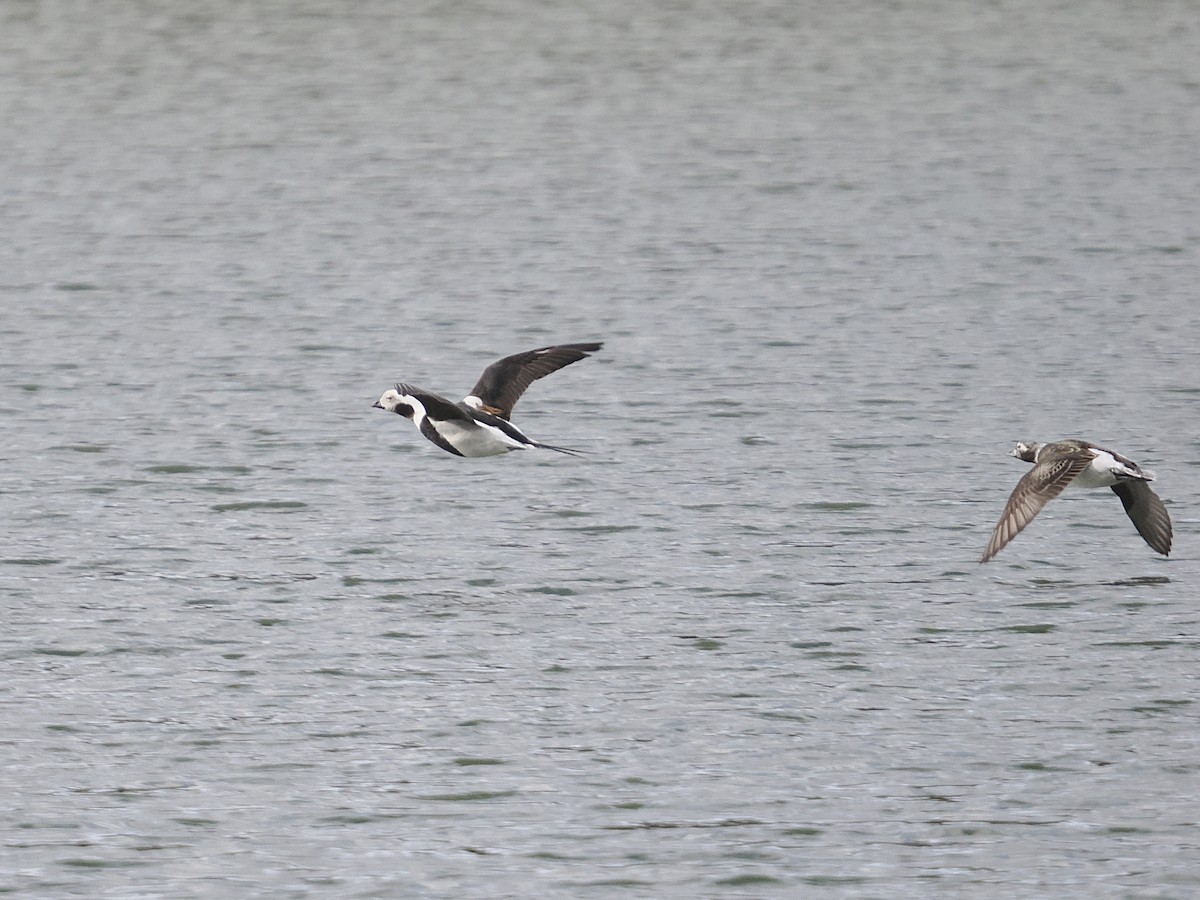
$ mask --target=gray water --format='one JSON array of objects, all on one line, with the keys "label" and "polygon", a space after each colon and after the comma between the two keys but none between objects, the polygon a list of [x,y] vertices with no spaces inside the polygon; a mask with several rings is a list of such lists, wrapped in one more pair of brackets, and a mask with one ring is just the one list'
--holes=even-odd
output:
[{"label": "gray water", "polygon": [[[0,250],[0,599],[2,603],[0,890],[19,897],[1194,897],[1200,888],[1197,554],[1200,368],[1200,30],[1192,3],[990,3],[276,3],[9,3],[0,7],[0,192],[6,236]],[[532,386],[515,418],[532,437],[589,451],[459,460],[369,404],[397,379],[459,398],[492,359],[549,342],[606,340],[604,351]],[[1057,500],[990,565],[975,562],[1023,465],[1005,455],[1014,440],[1075,436],[1111,445],[1156,471],[1177,532],[1170,560],[1149,551],[1108,491]]]}]

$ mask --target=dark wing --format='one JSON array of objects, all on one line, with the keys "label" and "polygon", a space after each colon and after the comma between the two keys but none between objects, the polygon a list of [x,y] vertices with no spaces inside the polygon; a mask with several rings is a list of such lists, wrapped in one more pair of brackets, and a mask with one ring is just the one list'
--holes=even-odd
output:
[{"label": "dark wing", "polygon": [[504,419],[510,418],[514,406],[532,382],[575,362],[585,358],[591,353],[600,350],[603,343],[581,343],[545,347],[512,355],[496,362],[487,367],[468,396],[478,398],[483,411]]},{"label": "dark wing", "polygon": [[401,383],[396,385],[397,391],[403,395],[411,396],[420,401],[425,408],[428,418],[440,421],[459,421],[470,423],[474,421],[469,411],[459,404],[433,393],[408,384]]},{"label": "dark wing", "polygon": [[1124,465],[1132,471],[1136,473],[1142,472],[1141,468],[1135,461],[1125,456],[1110,449],[1093,445],[1096,449],[1109,454],[1118,462]]},{"label": "dark wing", "polygon": [[1162,501],[1143,480],[1122,481],[1111,488],[1121,500],[1125,510],[1138,532],[1152,549],[1163,555],[1169,555],[1173,537],[1172,524],[1165,506]]},{"label": "dark wing", "polygon": [[1059,495],[1091,462],[1092,455],[1087,452],[1039,463],[1023,476],[1014,489],[993,532],[980,562],[988,562],[1031,522],[1047,503]]},{"label": "dark wing", "polygon": [[460,456],[464,455],[444,438],[437,429],[432,419],[427,416],[421,421],[420,430],[423,436],[435,445],[448,452]]},{"label": "dark wing", "polygon": [[435,422],[456,421],[468,424],[474,421],[468,411],[457,404],[431,392],[400,382],[395,388],[402,396],[410,396],[417,400],[424,406],[426,414],[419,424],[419,428],[423,436],[438,447],[454,455],[464,455],[445,439],[435,427]]}]

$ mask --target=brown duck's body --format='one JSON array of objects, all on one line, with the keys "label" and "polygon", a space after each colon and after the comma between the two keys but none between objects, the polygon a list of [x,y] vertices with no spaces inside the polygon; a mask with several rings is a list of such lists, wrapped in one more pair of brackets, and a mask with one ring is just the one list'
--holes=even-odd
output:
[{"label": "brown duck's body", "polygon": [[1010,455],[1034,464],[1012,491],[980,562],[989,561],[1032,521],[1047,503],[1068,487],[1087,488],[1109,487],[1121,500],[1124,508],[1138,532],[1152,549],[1164,555],[1169,555],[1173,537],[1171,521],[1163,502],[1148,486],[1155,477],[1132,460],[1115,452],[1083,440],[1061,440],[1049,443],[1019,442]]}]

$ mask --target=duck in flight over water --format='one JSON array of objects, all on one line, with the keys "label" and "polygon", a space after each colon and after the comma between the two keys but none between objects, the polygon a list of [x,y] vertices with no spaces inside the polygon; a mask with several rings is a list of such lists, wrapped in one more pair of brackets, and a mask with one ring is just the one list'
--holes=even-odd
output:
[{"label": "duck in flight over water", "polygon": [[1148,485],[1155,477],[1125,456],[1082,440],[1061,440],[1048,443],[1018,442],[1010,455],[1035,465],[1020,480],[1012,492],[981,558],[980,563],[989,561],[1032,521],[1047,503],[1068,487],[1091,488],[1110,487],[1121,500],[1125,510],[1138,532],[1151,548],[1164,556],[1169,554],[1172,542],[1172,524],[1164,504]]},{"label": "duck in flight over water", "polygon": [[459,403],[402,382],[386,392],[372,406],[403,416],[412,421],[427,439],[445,451],[464,457],[482,457],[500,455],[514,450],[543,449],[570,454],[581,452],[569,448],[540,443],[529,438],[510,422],[513,407],[532,382],[588,356],[602,348],[601,341],[544,347],[508,356],[488,366],[470,393]]}]

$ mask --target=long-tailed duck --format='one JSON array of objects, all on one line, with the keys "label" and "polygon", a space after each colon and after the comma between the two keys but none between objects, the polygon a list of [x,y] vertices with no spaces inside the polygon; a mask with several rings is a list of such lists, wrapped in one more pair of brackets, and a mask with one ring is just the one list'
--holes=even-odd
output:
[{"label": "long-tailed duck", "polygon": [[604,346],[599,342],[548,346],[508,356],[488,366],[470,393],[460,402],[454,402],[431,392],[401,382],[384,393],[372,406],[409,418],[428,440],[450,453],[465,457],[487,457],[522,449],[544,449],[571,454],[580,452],[568,448],[540,443],[529,438],[509,421],[514,406],[532,382],[586,357]]},{"label": "long-tailed duck", "polygon": [[1160,554],[1169,555],[1172,542],[1172,524],[1164,504],[1148,485],[1155,477],[1129,459],[1117,453],[1082,440],[1062,440],[1048,443],[1018,442],[1010,455],[1035,465],[1020,480],[1011,494],[979,562],[988,562],[1032,521],[1045,505],[1068,487],[1093,488],[1110,487],[1122,501],[1125,510],[1139,533],[1150,547]]}]

